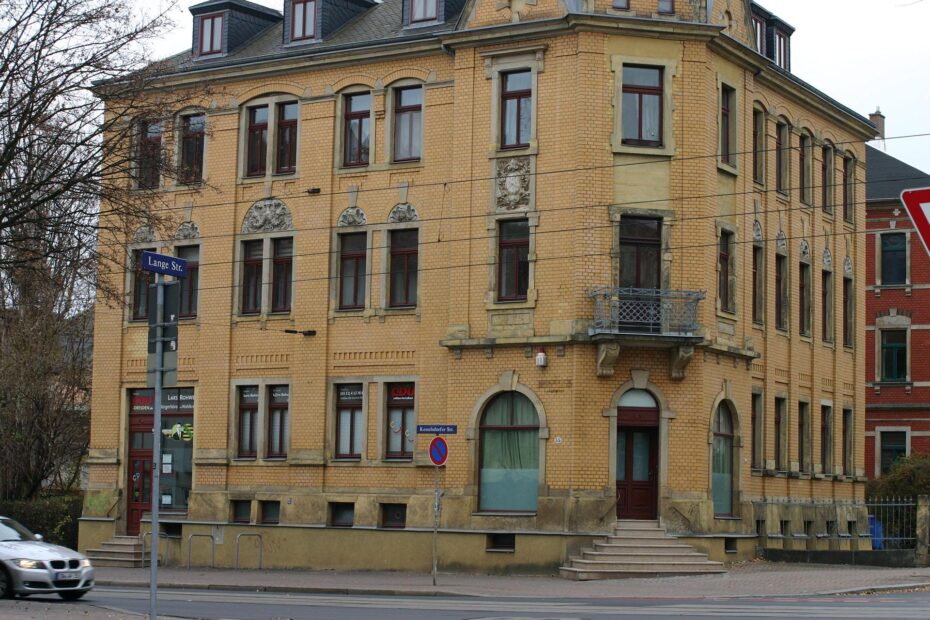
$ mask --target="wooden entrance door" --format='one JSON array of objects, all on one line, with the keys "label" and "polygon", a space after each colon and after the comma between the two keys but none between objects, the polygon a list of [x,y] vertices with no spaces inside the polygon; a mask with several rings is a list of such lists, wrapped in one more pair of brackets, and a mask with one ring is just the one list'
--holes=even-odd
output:
[{"label": "wooden entrance door", "polygon": [[625,519],[655,519],[657,515],[658,489],[658,410],[621,408],[618,413],[616,479],[617,507],[617,517]]},{"label": "wooden entrance door", "polygon": [[129,460],[127,490],[127,534],[131,536],[139,535],[140,530],[140,524],[143,513],[151,511],[153,443],[152,427],[153,423],[153,415],[130,415]]}]

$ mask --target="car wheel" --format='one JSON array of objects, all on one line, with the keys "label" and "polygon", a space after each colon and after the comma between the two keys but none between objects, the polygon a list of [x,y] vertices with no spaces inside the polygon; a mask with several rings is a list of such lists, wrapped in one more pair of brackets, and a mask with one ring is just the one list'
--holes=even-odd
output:
[{"label": "car wheel", "polygon": [[59,592],[58,594],[63,600],[68,601],[74,601],[78,600],[84,596],[87,591],[65,591],[63,592]]},{"label": "car wheel", "polygon": [[11,598],[14,594],[12,581],[7,572],[1,565],[0,568],[0,599]]}]

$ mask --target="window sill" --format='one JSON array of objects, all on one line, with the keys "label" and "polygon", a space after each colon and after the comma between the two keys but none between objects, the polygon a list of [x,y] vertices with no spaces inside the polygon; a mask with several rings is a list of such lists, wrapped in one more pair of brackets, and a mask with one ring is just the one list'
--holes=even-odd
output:
[{"label": "window sill", "polygon": [[777,189],[775,192],[776,199],[787,204],[790,200],[790,194],[789,194],[782,190]]},{"label": "window sill", "polygon": [[381,460],[382,464],[390,466],[413,466],[414,462],[412,457],[400,457],[394,458],[390,457],[386,457]]},{"label": "window sill", "polygon": [[764,322],[762,322],[752,321],[752,327],[757,330],[765,332],[765,327],[766,327]]},{"label": "window sill", "polygon": [[535,142],[531,142],[528,146],[508,148],[498,146],[493,150],[488,153],[489,159],[497,159],[532,156],[538,155],[539,150],[538,146]]},{"label": "window sill", "polygon": [[913,381],[902,381],[883,380],[872,383],[872,386],[877,387],[913,387]]},{"label": "window sill", "polygon": [[257,459],[253,455],[252,457],[246,456],[236,456],[231,459],[232,464],[242,464],[255,463]]},{"label": "window sill", "polygon": [[738,317],[735,310],[730,310],[719,308],[716,311],[717,317],[726,319],[730,321],[737,321]]},{"label": "window sill", "polygon": [[472,517],[537,517],[537,511],[478,511],[472,513]]},{"label": "window sill", "polygon": [[660,157],[668,157],[670,158],[674,156],[674,149],[670,146],[666,145],[660,146],[649,146],[645,145],[641,146],[634,145],[618,142],[614,139],[612,142],[612,149],[614,154],[652,155]]},{"label": "window sill", "polygon": [[536,308],[537,300],[537,293],[535,289],[528,289],[526,299],[510,301],[495,299],[496,292],[489,292],[486,300],[485,307],[487,311],[504,310],[531,309]]},{"label": "window sill", "polygon": [[370,163],[366,164],[351,166],[353,165],[342,165],[334,167],[334,174],[340,175],[364,174],[371,171],[373,164]]},{"label": "window sill", "polygon": [[823,347],[834,350],[836,350],[835,342],[831,341],[826,341],[822,340],[822,343]]},{"label": "window sill", "polygon": [[761,191],[766,191],[766,185],[764,181],[760,181],[756,179],[753,179],[753,184],[755,189]]},{"label": "window sill", "polygon": [[286,456],[264,457],[261,462],[272,465],[281,465],[286,464],[287,460]]},{"label": "window sill", "polygon": [[714,517],[715,520],[724,521],[741,521],[742,519],[741,517],[731,514],[715,514]]},{"label": "window sill", "polygon": [[738,169],[732,164],[722,161],[718,161],[717,166],[718,172],[721,172],[733,177],[738,177],[739,173]]},{"label": "window sill", "polygon": [[334,457],[329,461],[328,465],[346,466],[361,465],[361,457]]}]

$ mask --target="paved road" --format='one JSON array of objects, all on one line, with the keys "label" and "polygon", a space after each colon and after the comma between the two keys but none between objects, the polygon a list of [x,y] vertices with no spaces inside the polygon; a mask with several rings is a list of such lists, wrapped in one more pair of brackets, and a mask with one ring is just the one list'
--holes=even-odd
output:
[{"label": "paved road", "polygon": [[[202,591],[166,590],[159,593],[159,612],[168,616],[187,618],[251,620],[582,620],[596,620],[612,618],[797,618],[866,619],[885,618],[926,620],[930,606],[930,592],[857,596],[735,599],[596,599],[550,600],[502,598],[332,595],[318,594],[252,593],[238,591]],[[0,601],[0,617],[14,619],[67,620],[77,618],[117,620],[137,619],[148,610],[148,593],[145,589],[123,588],[98,588],[77,604],[59,602],[54,599],[34,598],[23,601]]]}]

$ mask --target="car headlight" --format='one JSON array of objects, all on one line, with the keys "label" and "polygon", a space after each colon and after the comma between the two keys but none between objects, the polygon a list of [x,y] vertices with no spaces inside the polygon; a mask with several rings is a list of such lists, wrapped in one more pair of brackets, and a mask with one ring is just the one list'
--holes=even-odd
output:
[{"label": "car headlight", "polygon": [[81,566],[84,568],[88,568],[92,567],[92,563],[91,563],[90,559],[84,558],[86,559],[81,560]]},{"label": "car headlight", "polygon": [[24,559],[17,559],[12,562],[17,566],[24,569],[40,569],[44,568],[44,567],[41,561]]}]

